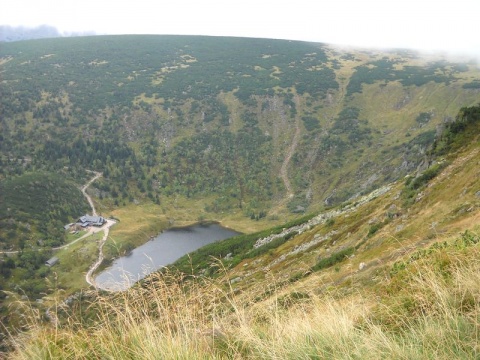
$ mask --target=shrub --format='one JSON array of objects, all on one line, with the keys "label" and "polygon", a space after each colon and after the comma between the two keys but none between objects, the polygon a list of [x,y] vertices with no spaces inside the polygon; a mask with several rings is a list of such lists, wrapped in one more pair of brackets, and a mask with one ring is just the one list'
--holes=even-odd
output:
[{"label": "shrub", "polygon": [[318,271],[323,269],[328,268],[342,261],[347,257],[354,253],[354,247],[348,247],[333,254],[329,257],[321,259],[312,267],[312,271]]}]

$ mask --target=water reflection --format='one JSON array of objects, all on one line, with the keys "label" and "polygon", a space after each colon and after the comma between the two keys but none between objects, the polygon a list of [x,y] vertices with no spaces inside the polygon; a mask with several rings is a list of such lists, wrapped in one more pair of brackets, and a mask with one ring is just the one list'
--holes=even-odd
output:
[{"label": "water reflection", "polygon": [[207,225],[197,225],[184,228],[171,229],[162,233],[155,238],[135,249],[127,256],[122,257],[114,261],[111,266],[99,274],[95,279],[96,285],[102,289],[112,291],[119,291],[126,290],[139,280],[156,270],[173,262],[182,256],[199,248],[207,244],[234,236],[239,233],[222,227],[217,224],[209,224]]}]

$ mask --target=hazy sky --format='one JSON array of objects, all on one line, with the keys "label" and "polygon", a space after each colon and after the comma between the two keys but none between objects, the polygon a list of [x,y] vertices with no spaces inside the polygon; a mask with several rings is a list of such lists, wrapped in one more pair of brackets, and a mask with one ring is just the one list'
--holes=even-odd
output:
[{"label": "hazy sky", "polygon": [[480,41],[479,28],[480,0],[289,0],[240,0],[234,1],[222,0],[172,0],[168,1],[130,0],[0,0],[0,24],[33,26],[45,24],[52,25],[65,32],[92,31],[102,34],[125,34],[129,33],[213,35],[259,37],[303,40],[359,46],[396,47],[436,50],[458,51],[480,55]]}]

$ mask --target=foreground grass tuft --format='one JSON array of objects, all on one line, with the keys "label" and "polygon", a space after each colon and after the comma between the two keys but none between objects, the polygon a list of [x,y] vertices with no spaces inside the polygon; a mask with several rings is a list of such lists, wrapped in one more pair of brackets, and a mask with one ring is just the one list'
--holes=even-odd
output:
[{"label": "foreground grass tuft", "polygon": [[[88,305],[74,311],[70,310],[57,327],[45,325],[38,321],[31,321],[30,331],[14,339],[13,359],[274,359],[352,359],[356,358],[447,359],[472,359],[480,357],[480,249],[475,241],[467,247],[442,246],[399,269],[397,265],[389,280],[374,293],[367,292],[344,298],[318,294],[312,291],[288,307],[282,306],[281,297],[273,297],[262,303],[254,304],[249,294],[236,294],[228,285],[227,279],[220,277],[215,280],[196,278],[187,281],[175,274],[160,274],[147,285],[135,287],[128,292],[108,295],[90,292]],[[39,314],[32,313],[29,317],[34,318]]]}]

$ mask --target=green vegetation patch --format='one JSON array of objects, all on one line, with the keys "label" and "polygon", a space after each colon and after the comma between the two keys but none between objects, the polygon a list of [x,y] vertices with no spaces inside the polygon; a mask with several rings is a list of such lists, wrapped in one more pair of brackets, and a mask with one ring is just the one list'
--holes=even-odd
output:
[{"label": "green vegetation patch", "polygon": [[433,114],[428,112],[422,112],[417,116],[415,120],[420,124],[424,125],[425,124],[429,122],[433,116]]},{"label": "green vegetation patch", "polygon": [[402,191],[402,195],[405,201],[405,205],[409,205],[413,203],[417,197],[418,193],[427,185],[429,181],[435,178],[448,164],[446,161],[435,163],[423,172],[416,177],[409,176],[406,180],[404,189]]},{"label": "green vegetation patch", "polygon": [[320,128],[320,123],[318,119],[318,118],[311,116],[303,116],[302,119],[304,125],[307,131],[310,132],[316,130]]},{"label": "green vegetation patch", "polygon": [[400,81],[405,86],[412,86],[410,85],[421,86],[429,82],[444,83],[448,84],[450,81],[454,80],[453,73],[460,72],[458,68],[454,67],[449,67],[449,63],[441,61],[431,63],[426,66],[404,66],[400,69],[396,69],[395,65],[401,63],[397,60],[393,60],[386,58],[380,60],[374,61],[364,65],[356,67],[354,72],[347,87],[347,95],[352,95],[356,93],[362,93],[362,84],[372,84],[381,81],[385,82]]},{"label": "green vegetation patch", "polygon": [[23,248],[28,242],[30,245],[55,246],[62,244],[65,238],[64,225],[88,211],[89,207],[87,202],[80,190],[74,184],[55,174],[32,172],[21,176],[0,181],[0,224],[0,231],[3,248],[19,247]]},{"label": "green vegetation patch", "polygon": [[461,108],[456,118],[453,122],[447,124],[445,128],[433,145],[431,150],[431,154],[439,156],[440,155],[445,155],[451,153],[468,144],[478,135],[480,126],[480,105],[476,105],[478,106],[466,107]]},{"label": "green vegetation patch", "polygon": [[478,80],[471,81],[473,82],[463,84],[462,88],[463,87],[465,89],[480,89],[480,81]]},{"label": "green vegetation patch", "polygon": [[312,268],[312,271],[319,271],[323,269],[331,267],[336,264],[341,262],[354,253],[355,249],[354,247],[348,247],[332,254],[331,256],[324,258],[320,259]]},{"label": "green vegetation patch", "polygon": [[368,121],[364,119],[360,119],[360,109],[356,107],[345,107],[338,115],[334,122],[331,133],[338,136],[343,135],[342,138],[348,145],[355,147],[361,142],[371,139],[371,135],[372,131],[370,127],[368,127]]},{"label": "green vegetation patch", "polygon": [[[270,137],[263,135],[260,130],[255,128],[248,131],[240,131],[236,133],[228,131],[214,131],[207,133],[202,133],[182,140],[166,154],[159,177],[162,194],[169,195],[179,193],[188,197],[197,195],[215,193],[217,200],[207,207],[206,211],[218,212],[234,208],[241,208],[245,205],[249,205],[254,208],[260,206],[260,202],[269,200],[272,195],[272,175],[269,170],[268,154],[272,152]],[[254,198],[255,202],[250,203]]]}]

